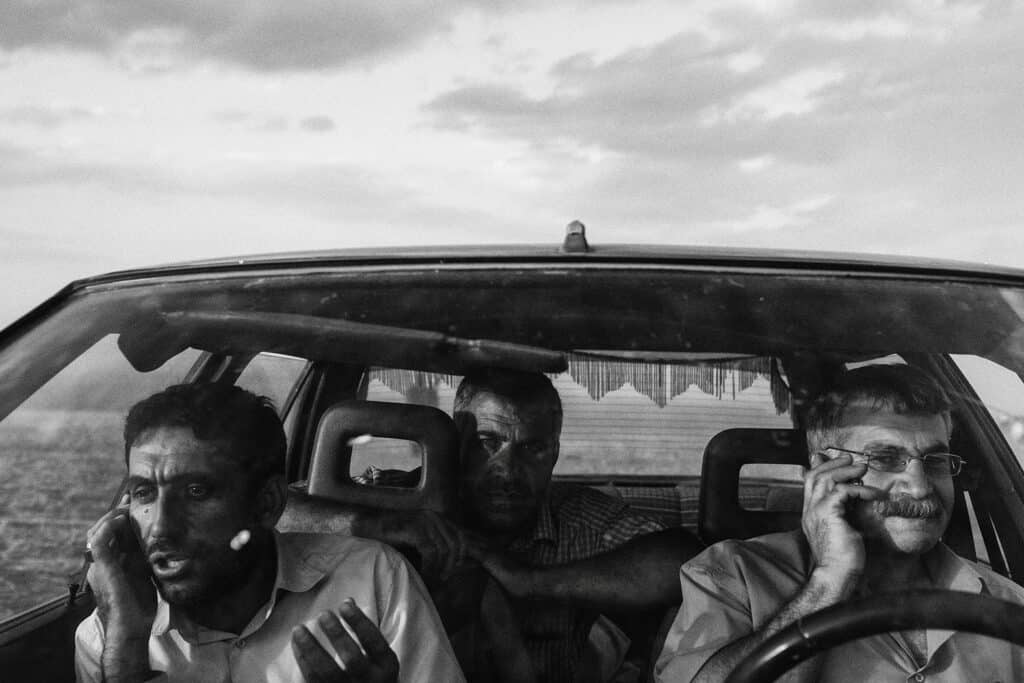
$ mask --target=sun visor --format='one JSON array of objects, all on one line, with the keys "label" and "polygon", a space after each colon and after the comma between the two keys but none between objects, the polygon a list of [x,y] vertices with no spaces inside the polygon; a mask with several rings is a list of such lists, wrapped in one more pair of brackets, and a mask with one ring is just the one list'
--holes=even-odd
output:
[{"label": "sun visor", "polygon": [[435,372],[462,374],[473,368],[495,367],[513,370],[558,373],[568,368],[565,354],[549,349],[486,339],[466,339],[431,331],[363,323],[346,320],[293,314],[225,311],[163,312],[134,325],[119,336],[119,347],[131,364],[140,371],[148,371],[159,367],[167,360],[188,347],[223,354],[274,352],[315,360],[419,369]]}]

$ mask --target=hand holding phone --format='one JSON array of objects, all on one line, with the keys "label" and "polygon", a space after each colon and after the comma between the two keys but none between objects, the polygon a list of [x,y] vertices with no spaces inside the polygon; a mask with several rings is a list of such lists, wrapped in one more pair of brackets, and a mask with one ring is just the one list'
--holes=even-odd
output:
[{"label": "hand holding phone", "polygon": [[854,462],[849,454],[842,454],[829,460],[823,453],[815,453],[811,460],[812,467],[805,473],[802,525],[814,562],[814,569],[845,586],[861,574],[865,561],[864,541],[861,535],[851,523],[848,514],[851,507],[861,500],[877,500],[886,496],[885,492],[874,487],[863,485],[861,478],[867,470],[866,464]]},{"label": "hand holding phone", "polygon": [[148,636],[155,616],[156,598],[149,567],[130,518],[128,494],[125,494],[118,505],[100,518],[87,532],[87,548],[93,559],[87,577],[96,599],[98,614],[106,629],[123,629],[135,636],[143,634]]}]

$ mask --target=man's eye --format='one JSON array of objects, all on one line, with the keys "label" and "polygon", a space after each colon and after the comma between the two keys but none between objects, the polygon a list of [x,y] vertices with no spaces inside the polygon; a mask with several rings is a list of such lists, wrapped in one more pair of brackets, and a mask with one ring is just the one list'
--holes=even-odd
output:
[{"label": "man's eye", "polygon": [[205,486],[197,484],[192,484],[187,487],[187,492],[190,497],[200,499],[207,497],[209,494],[209,488]]},{"label": "man's eye", "polygon": [[529,454],[536,456],[541,456],[545,454],[547,445],[543,442],[531,442],[524,445],[524,450]]},{"label": "man's eye", "polygon": [[876,468],[882,471],[897,471],[902,469],[905,462],[903,457],[895,454],[881,454],[871,456],[870,460],[872,465]]},{"label": "man's eye", "polygon": [[135,486],[130,493],[132,499],[139,502],[145,502],[151,500],[154,494],[155,487],[149,486]]}]

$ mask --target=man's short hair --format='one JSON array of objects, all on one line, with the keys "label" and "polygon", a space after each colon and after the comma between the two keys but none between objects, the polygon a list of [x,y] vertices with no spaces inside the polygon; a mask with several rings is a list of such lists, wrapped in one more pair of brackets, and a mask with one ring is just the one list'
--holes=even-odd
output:
[{"label": "man's short hair", "polygon": [[880,364],[864,366],[843,372],[811,403],[805,417],[805,426],[808,451],[813,454],[830,445],[841,445],[840,425],[847,409],[854,405],[865,405],[874,410],[886,410],[905,415],[937,415],[942,417],[946,425],[947,433],[951,432],[951,402],[947,394],[929,374],[917,368],[902,364]]},{"label": "man's short hair", "polygon": [[224,455],[237,462],[248,475],[250,483],[258,485],[285,471],[286,439],[281,422],[270,399],[252,393],[235,385],[216,383],[196,383],[171,386],[135,404],[128,413],[124,427],[125,457],[127,463],[131,447],[146,431],[162,427],[189,427],[198,440],[217,443]]},{"label": "man's short hair", "polygon": [[550,379],[544,373],[519,371],[491,368],[470,371],[464,376],[456,392],[453,411],[458,419],[459,414],[465,412],[476,396],[482,393],[490,393],[505,399],[518,406],[548,407],[555,420],[556,429],[560,430],[562,418],[562,407],[560,398]]}]

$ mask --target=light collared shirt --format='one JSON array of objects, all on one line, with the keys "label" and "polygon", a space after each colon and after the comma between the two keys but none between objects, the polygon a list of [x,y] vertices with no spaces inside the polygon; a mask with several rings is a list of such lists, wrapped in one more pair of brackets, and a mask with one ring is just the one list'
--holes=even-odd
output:
[{"label": "light collared shirt", "polygon": [[[682,604],[655,667],[657,682],[689,682],[709,658],[724,646],[765,626],[807,583],[811,569],[811,553],[801,530],[740,541],[727,541],[714,545],[681,567]],[[1024,680],[1024,648],[990,637],[961,632],[927,630],[927,662],[920,667],[899,634],[888,633],[857,640],[825,652],[819,680],[834,683],[860,683],[864,681],[890,681],[960,683],[965,681],[1006,683]],[[1024,588],[982,566],[962,558],[940,543],[923,557],[934,588],[988,595],[1012,602],[1024,603]]]},{"label": "light collared shirt", "polygon": [[[303,679],[291,649],[291,630],[304,622],[330,653],[335,652],[315,621],[324,610],[336,610],[350,596],[381,632],[399,658],[401,683],[458,683],[464,681],[439,618],[421,580],[397,551],[375,541],[334,535],[277,533],[277,575],[272,596],[239,634],[208,629],[190,621],[160,597],[149,642],[150,669],[164,673],[154,680],[187,682],[292,683]],[[102,627],[95,611],[76,630],[76,673],[79,683],[102,681],[101,659],[104,643]]]}]

